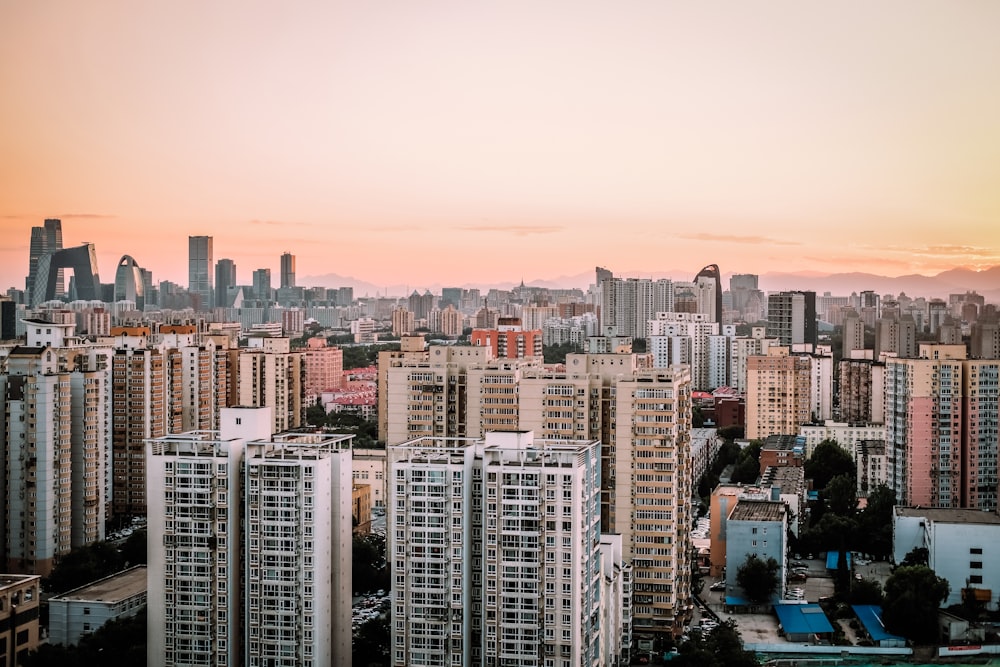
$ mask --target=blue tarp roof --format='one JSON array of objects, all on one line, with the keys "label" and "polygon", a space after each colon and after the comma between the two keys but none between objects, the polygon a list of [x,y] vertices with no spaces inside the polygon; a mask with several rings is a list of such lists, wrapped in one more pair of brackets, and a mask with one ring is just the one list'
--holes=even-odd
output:
[{"label": "blue tarp roof", "polygon": [[785,632],[789,634],[814,634],[833,633],[833,628],[820,606],[815,604],[807,605],[776,605],[775,610]]},{"label": "blue tarp roof", "polygon": [[[838,568],[839,556],[839,551],[827,551],[826,566],[827,570],[835,570]],[[847,567],[850,568],[852,564],[851,552],[847,552],[846,559]]]},{"label": "blue tarp roof", "polygon": [[749,606],[751,603],[747,599],[737,596],[733,596],[727,595],[725,599],[725,604],[732,606]]},{"label": "blue tarp roof", "polygon": [[894,640],[905,641],[905,639],[887,632],[882,621],[882,610],[881,606],[873,605],[852,605],[852,608],[865,628],[868,633],[875,642],[886,640]]}]

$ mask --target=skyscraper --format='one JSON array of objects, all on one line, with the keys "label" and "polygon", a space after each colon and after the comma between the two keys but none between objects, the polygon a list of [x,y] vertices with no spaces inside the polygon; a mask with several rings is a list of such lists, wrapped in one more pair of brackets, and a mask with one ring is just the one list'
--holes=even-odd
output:
[{"label": "skyscraper", "polygon": [[271,278],[271,274],[270,269],[265,268],[261,268],[253,271],[253,286],[255,298],[262,301],[269,301],[272,299]]},{"label": "skyscraper", "polygon": [[281,254],[280,269],[280,288],[296,287],[296,267],[295,256],[288,252]]},{"label": "skyscraper", "polygon": [[229,288],[236,286],[236,265],[232,259],[220,259],[216,265],[215,284],[215,305],[218,307],[229,307],[229,299],[228,292]]},{"label": "skyscraper", "polygon": [[213,281],[214,264],[213,257],[213,238],[209,236],[189,236],[189,281],[188,290],[200,298],[199,310],[209,310],[214,306]]},{"label": "skyscraper", "polygon": [[[694,281],[696,285],[707,285],[714,301],[711,312],[706,313],[714,318],[713,321],[722,323],[722,289],[720,269],[718,265],[712,264],[703,268],[695,277]],[[698,312],[705,312],[703,309]]]},{"label": "skyscraper", "polygon": [[789,346],[797,344],[817,344],[816,292],[790,291],[777,293],[768,295],[768,317],[767,336],[779,339],[781,345]]}]

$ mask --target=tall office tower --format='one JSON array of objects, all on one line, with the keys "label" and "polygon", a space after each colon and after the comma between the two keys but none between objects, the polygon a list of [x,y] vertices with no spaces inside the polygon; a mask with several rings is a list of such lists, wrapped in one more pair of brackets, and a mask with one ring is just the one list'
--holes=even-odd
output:
[{"label": "tall office tower", "polygon": [[609,270],[605,268],[599,266],[595,268],[595,284],[599,286],[606,280],[610,280],[614,278],[613,273]]},{"label": "tall office tower", "polygon": [[251,337],[248,341],[248,347],[240,349],[239,359],[238,388],[239,405],[251,407],[272,407],[274,420],[273,432],[281,432],[300,427],[304,422],[304,355],[300,352],[291,352],[289,338],[263,338]]},{"label": "tall office tower", "polygon": [[459,309],[461,305],[462,293],[462,288],[451,288],[447,287],[442,289],[442,296],[438,307],[443,310],[449,305],[452,305],[455,309]]},{"label": "tall office tower", "polygon": [[405,333],[412,333],[415,328],[415,318],[413,312],[402,306],[395,307],[391,313],[392,331],[393,336],[400,336]]},{"label": "tall office tower", "polygon": [[389,549],[399,587],[395,590],[392,665],[434,664],[445,665],[602,665],[601,566],[599,539],[600,442],[535,440],[532,432],[488,433],[485,440],[418,438],[390,448]]},{"label": "tall office tower", "polygon": [[47,251],[47,239],[44,227],[39,226],[31,227],[31,234],[29,248],[29,272],[25,282],[25,288],[29,305],[33,301],[33,296],[37,279],[38,267],[38,261]]},{"label": "tall office tower", "polygon": [[271,275],[270,269],[264,268],[253,271],[253,287],[255,298],[262,301],[272,301]]},{"label": "tall office tower", "polygon": [[[44,219],[44,226],[46,241],[46,252],[50,253],[63,249],[63,241],[61,224],[61,220],[57,219]],[[55,285],[55,292],[60,298],[66,295],[66,288],[64,280],[64,270],[59,268]]]},{"label": "tall office tower", "polygon": [[135,304],[135,308],[140,311],[144,309],[145,301],[145,285],[142,274],[142,270],[131,256],[125,254],[119,261],[116,269],[114,287],[114,302],[129,301]]},{"label": "tall office tower", "polygon": [[660,312],[671,312],[675,310],[674,297],[674,286],[672,281],[664,279],[654,281],[647,279],[612,279],[602,282],[601,325],[603,330],[610,326],[617,327],[618,336],[634,338],[642,338],[646,331],[646,323]]},{"label": "tall office tower", "polygon": [[0,341],[11,340],[17,338],[17,304],[11,299],[4,296],[0,296]]},{"label": "tall office tower", "polygon": [[887,358],[886,363],[885,395],[886,443],[889,448],[888,477],[899,504],[932,507],[959,507],[961,498],[962,436],[962,369],[965,351],[955,346],[921,345],[917,359]]},{"label": "tall office tower", "polygon": [[865,351],[865,325],[856,311],[852,309],[844,313],[844,321],[842,339],[842,359],[848,359],[854,358],[854,351]]},{"label": "tall office tower", "polygon": [[648,349],[653,355],[654,368],[663,368],[677,364],[688,364],[691,368],[693,388],[700,390],[714,389],[709,382],[709,339],[719,334],[719,323],[710,320],[710,315],[703,313],[665,313],[661,312],[647,322],[645,336],[649,342]]},{"label": "tall office tower", "polygon": [[747,359],[746,437],[750,439],[763,439],[770,435],[788,435],[797,434],[801,425],[811,421],[812,394],[811,390],[812,366],[809,356],[790,355],[788,347],[771,347],[766,356],[755,356]]},{"label": "tall office tower", "polygon": [[905,358],[912,358],[917,355],[916,336],[917,326],[912,316],[907,315],[896,318],[881,318],[876,322],[875,331],[875,347],[874,356],[877,360],[889,355]]},{"label": "tall office tower", "polygon": [[236,270],[235,262],[231,259],[224,258],[219,260],[216,265],[215,272],[215,307],[227,308],[230,307],[229,289],[237,287]]},{"label": "tall office tower", "polygon": [[306,349],[304,353],[304,399],[307,406],[313,405],[324,391],[337,390],[341,388],[343,380],[343,352],[341,348],[328,345],[326,338],[316,337],[308,339]]},{"label": "tall office tower", "polygon": [[352,655],[351,599],[352,593],[352,462],[349,435],[297,433],[280,434],[247,443],[245,455],[245,492],[242,499],[246,505],[244,547],[245,601],[244,664],[294,666],[351,665]]},{"label": "tall office tower", "polygon": [[767,336],[779,339],[782,345],[811,344],[815,346],[817,342],[816,292],[793,291],[768,294],[768,317]]},{"label": "tall office tower", "polygon": [[281,254],[280,263],[280,288],[290,288],[296,286],[296,265],[295,256],[288,252]]},{"label": "tall office tower", "polygon": [[682,366],[664,370],[641,371],[616,383],[614,429],[612,433],[613,461],[612,478],[603,483],[611,488],[608,532],[622,534],[624,559],[632,565],[633,590],[632,635],[639,643],[671,636],[679,636],[686,621],[690,620],[691,575],[690,510],[691,484],[691,381],[688,369]]},{"label": "tall office tower", "polygon": [[751,295],[759,293],[758,280],[758,276],[754,274],[733,274],[730,279],[730,283],[729,290],[732,296],[732,307],[739,315],[745,319],[750,303]]},{"label": "tall office tower", "polygon": [[[269,409],[228,408],[223,412],[220,431],[195,431],[147,440],[145,454],[149,463],[148,566],[148,603],[147,642],[151,663],[168,667],[197,664],[232,666],[251,663],[242,661],[243,635],[243,593],[241,523],[244,500],[252,507],[253,497],[244,498],[241,489],[244,451],[248,440],[270,438],[273,420]],[[298,503],[292,496],[297,487],[288,489],[289,515]],[[248,546],[273,552],[276,546],[258,542]],[[294,541],[280,550],[293,552],[302,545]],[[282,511],[271,510],[267,514],[282,517]],[[276,661],[270,664],[296,664]]]},{"label": "tall office tower", "polygon": [[[126,345],[116,348],[112,361],[112,384],[111,388],[112,412],[112,510],[115,516],[146,516],[146,483],[144,445],[146,439],[159,437],[181,431],[181,413],[169,410],[174,387],[167,373],[168,359],[160,350]],[[131,328],[115,327],[111,334],[138,337],[150,335],[148,329],[137,327]]]},{"label": "tall office tower", "polygon": [[840,421],[851,424],[884,423],[885,411],[884,406],[885,364],[868,359],[842,359],[839,364],[840,374],[839,387],[840,405]]},{"label": "tall office tower", "polygon": [[214,303],[213,276],[214,278],[213,237],[209,236],[189,236],[189,276],[188,291],[198,296],[200,300],[199,309],[203,311],[213,309]]},{"label": "tall office tower", "polygon": [[722,288],[721,275],[718,265],[713,264],[705,267],[697,274],[694,280],[699,296],[699,312],[708,314],[714,322],[722,323]]}]

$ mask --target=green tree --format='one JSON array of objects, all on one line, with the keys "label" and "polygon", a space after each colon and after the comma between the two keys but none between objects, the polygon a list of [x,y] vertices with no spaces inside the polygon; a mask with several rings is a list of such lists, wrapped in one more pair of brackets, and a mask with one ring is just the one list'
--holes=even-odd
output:
[{"label": "green tree", "polygon": [[883,609],[883,620],[888,631],[916,642],[925,643],[932,642],[937,635],[937,616],[940,605],[948,596],[950,588],[946,580],[937,576],[931,568],[921,565],[899,566],[886,582]]},{"label": "green tree", "polygon": [[581,346],[570,342],[543,346],[543,361],[547,364],[560,364],[565,363],[567,354],[582,352],[583,350]]},{"label": "green tree", "polygon": [[147,530],[135,530],[122,545],[119,552],[120,563],[118,567],[121,569],[132,567],[136,565],[147,563]]},{"label": "green tree", "polygon": [[916,547],[906,554],[903,561],[900,564],[901,567],[917,566],[927,566],[929,563],[929,552],[927,548],[923,547]]},{"label": "green tree", "polygon": [[828,511],[840,516],[853,517],[857,512],[858,501],[855,478],[850,475],[842,474],[833,478],[820,493]]},{"label": "green tree", "polygon": [[733,425],[724,427],[718,429],[718,435],[724,439],[729,441],[744,437],[745,430],[744,426]]},{"label": "green tree", "polygon": [[736,577],[737,584],[742,588],[750,602],[758,604],[768,601],[777,589],[779,582],[779,565],[775,559],[771,558],[764,560],[756,554],[752,553],[747,555],[745,562],[738,567]]},{"label": "green tree", "polygon": [[859,516],[859,548],[866,553],[872,554],[879,558],[885,558],[889,556],[892,550],[892,520],[893,508],[896,503],[896,496],[894,491],[884,485],[880,485],[869,493],[865,507]]},{"label": "green tree", "polygon": [[385,541],[383,537],[374,533],[354,536],[352,547],[352,585],[354,592],[370,592],[380,588],[389,590],[390,586],[388,567],[385,557]]},{"label": "green tree", "polygon": [[763,444],[760,440],[755,440],[741,450],[739,454],[732,473],[729,480],[734,483],[752,483],[756,482],[760,474],[760,454]]},{"label": "green tree", "polygon": [[104,577],[122,569],[122,560],[119,551],[109,542],[98,542],[91,545],[73,550],[59,560],[49,576],[43,582],[44,589],[52,593],[62,593]]},{"label": "green tree", "polygon": [[390,619],[380,617],[371,620],[361,625],[352,641],[353,666],[361,667],[381,667],[390,665]]},{"label": "green tree", "polygon": [[696,630],[691,633],[691,638],[680,646],[678,655],[671,660],[670,664],[677,667],[758,667],[759,663],[754,653],[744,649],[742,639],[738,631],[736,623],[730,619],[706,633]]},{"label": "green tree", "polygon": [[849,598],[850,604],[855,605],[874,605],[881,606],[883,603],[883,593],[881,585],[878,581],[871,579],[863,578],[853,584],[850,591]]},{"label": "green tree", "polygon": [[327,413],[323,406],[321,398],[317,398],[315,402],[306,409],[306,423],[312,426],[322,426],[326,424],[327,418]]},{"label": "green tree", "polygon": [[812,456],[805,462],[804,469],[806,478],[813,480],[813,487],[818,490],[823,490],[833,478],[839,475],[846,474],[856,479],[856,468],[852,455],[833,440],[828,439],[819,443],[814,450]]}]

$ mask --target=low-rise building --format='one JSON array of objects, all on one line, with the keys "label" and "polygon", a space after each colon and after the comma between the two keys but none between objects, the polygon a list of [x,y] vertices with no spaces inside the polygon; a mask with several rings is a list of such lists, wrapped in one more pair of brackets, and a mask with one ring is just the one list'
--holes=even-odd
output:
[{"label": "low-rise building", "polygon": [[1000,557],[1000,514],[971,509],[897,507],[893,514],[893,561],[900,564],[913,549],[925,547],[928,551],[928,565],[938,576],[947,580],[950,587],[949,597],[941,604],[942,608],[961,603],[969,595],[990,610],[997,610],[1000,591],[1000,570],[994,566]]},{"label": "low-rise building", "polygon": [[0,667],[11,667],[22,663],[28,652],[37,648],[39,644],[39,613],[40,575],[0,574]]},{"label": "low-rise building", "polygon": [[352,516],[353,530],[354,534],[366,534],[370,532],[372,515],[371,510],[372,506],[371,499],[371,486],[367,484],[362,484],[354,483],[352,487]]},{"label": "low-rise building", "polygon": [[147,569],[145,565],[138,565],[49,599],[49,643],[61,645],[76,645],[84,635],[92,633],[110,621],[134,616],[147,605]]}]

